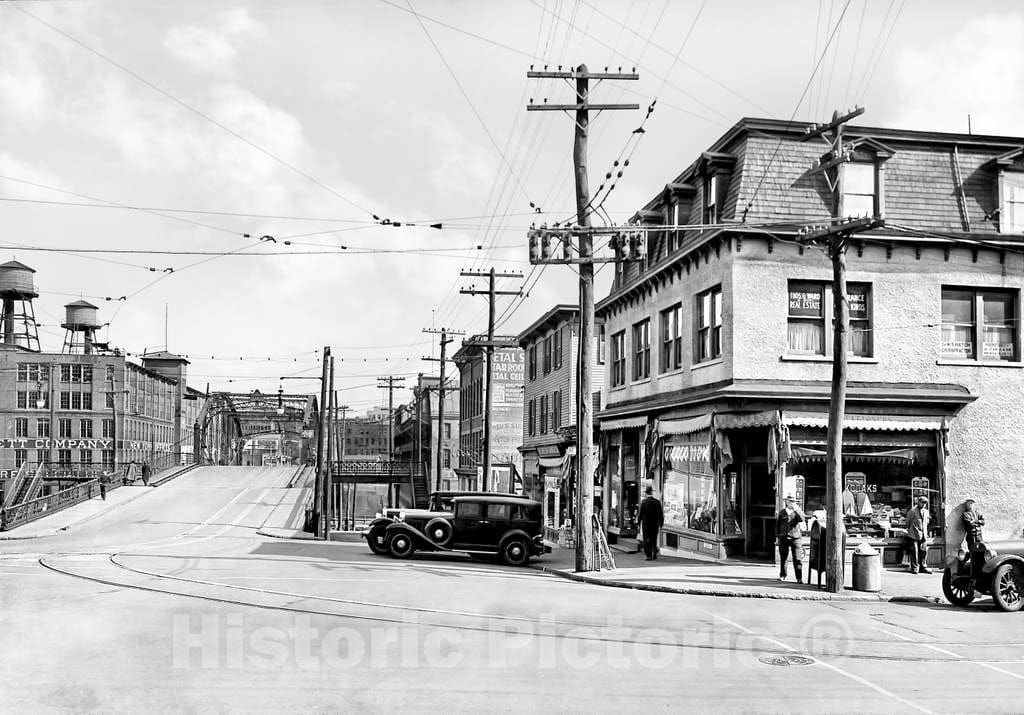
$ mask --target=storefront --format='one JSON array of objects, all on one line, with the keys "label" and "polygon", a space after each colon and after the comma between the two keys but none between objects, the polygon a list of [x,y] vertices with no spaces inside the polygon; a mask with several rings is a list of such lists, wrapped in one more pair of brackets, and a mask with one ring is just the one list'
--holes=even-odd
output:
[{"label": "storefront", "polygon": [[607,530],[609,541],[613,543],[620,538],[636,538],[638,534],[637,516],[642,494],[641,483],[648,472],[645,456],[645,449],[648,433],[648,424],[646,416],[613,421],[601,422],[601,447],[603,476],[601,480],[600,511],[595,504],[595,513],[601,513]]},{"label": "storefront", "polygon": [[[824,522],[826,414],[768,411],[755,413],[715,413],[682,419],[663,419],[653,421],[655,487],[661,492],[665,511],[662,545],[668,554],[705,557],[720,560],[731,558],[775,560],[775,518],[786,494],[793,494],[806,514]],[[900,560],[907,512],[920,494],[928,498],[933,517],[929,535],[933,550],[929,559],[936,563],[942,559],[944,490],[945,422],[940,418],[846,415],[843,443],[844,519],[850,549],[865,540],[881,550],[887,564]],[[609,466],[614,466],[614,445],[609,446]]]},{"label": "storefront", "polygon": [[567,446],[563,453],[556,447],[549,447],[548,450],[554,450],[554,454],[539,457],[541,477],[544,487],[542,502],[542,515],[544,526],[544,538],[550,542],[565,546],[570,546],[573,539],[573,531],[572,527],[574,514],[573,488],[574,462],[575,450],[574,446]]}]

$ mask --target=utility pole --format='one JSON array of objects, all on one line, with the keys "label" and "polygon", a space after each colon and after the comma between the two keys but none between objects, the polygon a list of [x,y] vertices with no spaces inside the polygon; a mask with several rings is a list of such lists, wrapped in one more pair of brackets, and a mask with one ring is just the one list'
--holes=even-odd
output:
[{"label": "utility pole", "polygon": [[[593,522],[593,481],[594,467],[592,454],[593,430],[592,393],[592,357],[594,334],[594,269],[593,238],[590,232],[590,199],[587,168],[587,145],[590,111],[639,109],[639,104],[591,104],[589,100],[589,80],[638,80],[637,73],[590,73],[584,63],[574,71],[563,72],[531,71],[527,73],[528,78],[556,78],[576,81],[576,103],[569,105],[529,104],[527,111],[575,111],[575,131],[573,156],[576,190],[577,218],[579,242],[579,259],[569,258],[570,234],[565,237],[566,258],[578,263],[580,302],[580,330],[577,390],[577,469],[575,526],[576,534],[575,568],[577,572],[592,571],[596,568]],[[531,264],[534,253],[531,246]]]},{"label": "utility pole", "polygon": [[843,131],[845,123],[864,112],[864,108],[856,108],[841,116],[836,112],[827,124],[808,127],[803,140],[821,137],[829,145],[829,152],[813,173],[824,172],[832,195],[832,220],[828,225],[807,227],[798,232],[799,242],[820,246],[831,260],[833,272],[833,364],[827,438],[826,473],[826,590],[832,593],[842,592],[844,585],[844,521],[842,503],[843,482],[842,467],[842,437],[847,385],[848,358],[849,305],[846,287],[846,253],[850,238],[853,234],[884,226],[877,200],[871,217],[847,218],[849,212],[844,204],[844,164],[853,159],[853,149],[843,144]]},{"label": "utility pole", "polygon": [[334,424],[336,412],[336,392],[334,388],[334,358],[332,354],[329,359],[329,376],[327,389],[329,402],[328,421],[326,426],[327,436],[326,468],[323,489],[324,530],[324,538],[329,539],[333,514],[333,461],[335,445],[334,432]]},{"label": "utility pole", "polygon": [[421,358],[428,361],[439,360],[440,366],[440,372],[438,392],[438,427],[435,481],[435,491],[440,491],[441,485],[444,417],[445,413],[445,392],[446,346],[455,340],[450,335],[464,335],[464,332],[448,330],[442,327],[440,331],[432,329],[424,329],[423,333],[440,334],[440,358],[425,357]]},{"label": "utility pole", "polygon": [[[334,389],[335,416],[339,411],[341,414],[340,435],[339,437],[336,429],[336,444],[341,445],[338,447],[339,455],[339,462],[344,463],[346,451],[346,422],[347,412],[351,407],[337,404],[338,400],[337,391]],[[347,510],[341,483],[338,487],[339,494],[336,501],[339,505],[339,527],[345,529],[346,520],[345,519]]]},{"label": "utility pole", "polygon": [[492,387],[495,310],[495,300],[497,295],[510,295],[517,296],[522,294],[522,290],[510,291],[496,291],[495,286],[495,278],[522,278],[521,274],[496,273],[493,267],[487,272],[462,271],[459,276],[468,277],[488,277],[490,283],[486,292],[473,289],[461,289],[459,294],[474,295],[488,295],[489,311],[485,365],[484,414],[482,491],[488,491],[488,482],[492,457],[491,419],[492,403]]},{"label": "utility pole", "polygon": [[318,405],[318,421],[315,483],[314,488],[313,523],[313,535],[326,537],[326,533],[322,529],[324,481],[324,474],[326,458],[326,445],[327,439],[326,424],[329,358],[331,353],[330,347],[323,347],[323,360],[321,380],[320,401]]},{"label": "utility pole", "polygon": [[[388,389],[388,460],[391,465],[393,471],[394,455],[394,415],[393,400],[394,384],[397,382],[404,382],[405,377],[384,376],[386,377],[378,377],[378,389]],[[389,482],[388,493],[390,503],[393,485]]]}]

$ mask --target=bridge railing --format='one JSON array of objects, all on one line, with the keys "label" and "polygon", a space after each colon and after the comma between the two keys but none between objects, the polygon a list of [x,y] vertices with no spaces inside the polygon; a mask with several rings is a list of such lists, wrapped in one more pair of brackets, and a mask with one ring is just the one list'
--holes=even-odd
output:
[{"label": "bridge railing", "polygon": [[402,480],[407,479],[411,476],[421,476],[425,473],[423,464],[419,462],[362,460],[347,460],[343,462],[337,461],[332,463],[332,474],[338,476],[357,476],[361,477],[378,476],[385,480]]}]

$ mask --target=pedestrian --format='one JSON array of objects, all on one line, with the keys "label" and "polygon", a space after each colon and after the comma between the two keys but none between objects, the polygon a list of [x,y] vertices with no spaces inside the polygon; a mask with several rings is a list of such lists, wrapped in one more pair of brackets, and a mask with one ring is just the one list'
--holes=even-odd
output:
[{"label": "pedestrian", "polygon": [[99,478],[99,484],[101,499],[105,501],[107,492],[107,481],[108,477],[104,474]]},{"label": "pedestrian", "polygon": [[645,491],[645,497],[639,506],[638,518],[642,531],[642,541],[646,560],[656,560],[659,552],[658,543],[658,534],[664,523],[664,514],[662,503],[653,494],[653,488],[648,486]]},{"label": "pedestrian", "polygon": [[148,462],[144,462],[141,469],[141,475],[144,486],[148,486],[151,473],[150,466]]},{"label": "pedestrian", "polygon": [[982,528],[985,524],[984,516],[975,510],[975,501],[972,497],[965,500],[962,521],[965,531],[968,549],[969,551],[973,551],[976,545],[983,541],[982,534]]},{"label": "pedestrian", "polygon": [[796,504],[793,495],[787,494],[784,499],[784,506],[777,516],[776,523],[776,533],[780,558],[780,570],[779,581],[785,581],[787,577],[787,558],[791,555],[797,583],[802,583],[802,524],[806,521],[806,517],[802,511]]},{"label": "pedestrian", "polygon": [[928,509],[928,498],[922,495],[917,498],[917,505],[908,512],[906,522],[905,546],[910,558],[909,573],[931,573],[926,564],[927,550],[926,541],[930,516]]}]

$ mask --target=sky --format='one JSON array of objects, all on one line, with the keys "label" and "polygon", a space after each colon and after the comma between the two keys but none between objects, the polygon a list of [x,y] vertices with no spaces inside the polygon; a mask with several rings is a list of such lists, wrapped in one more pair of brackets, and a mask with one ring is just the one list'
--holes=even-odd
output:
[{"label": "sky", "polygon": [[[19,260],[37,270],[35,308],[43,350],[61,350],[63,305],[83,297],[100,307],[101,337],[132,355],[166,348],[191,359],[189,383],[200,390],[316,392],[319,377],[322,347],[332,346],[340,402],[360,413],[387,400],[377,377],[406,377],[396,402],[408,399],[417,373],[437,374],[437,336],[423,329],[487,332],[487,301],[459,290],[486,287],[486,279],[459,274],[491,269],[523,277],[498,279],[498,289],[525,291],[497,302],[497,334],[516,335],[556,303],[576,303],[577,277],[569,266],[531,267],[525,234],[532,223],[561,221],[573,214],[572,121],[561,112],[525,112],[527,102],[570,103],[573,90],[564,80],[527,79],[530,66],[637,69],[639,81],[605,81],[592,88],[593,101],[640,104],[639,111],[604,112],[592,120],[589,161],[592,190],[611,172],[623,171],[603,206],[612,222],[623,222],[743,116],[815,122],[856,104],[867,108],[859,124],[946,131],[976,132],[1024,137],[1023,3],[926,0],[265,0],[0,2],[0,258]],[[607,294],[610,270],[598,272],[597,298]]]}]

